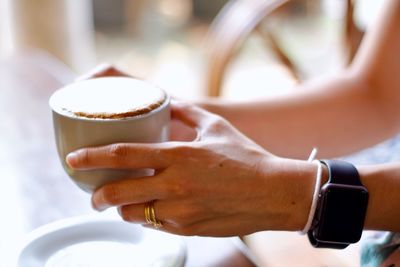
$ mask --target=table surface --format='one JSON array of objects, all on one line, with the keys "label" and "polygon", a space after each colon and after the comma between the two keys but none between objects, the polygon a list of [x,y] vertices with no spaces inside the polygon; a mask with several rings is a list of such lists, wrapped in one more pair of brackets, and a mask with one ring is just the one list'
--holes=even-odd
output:
[{"label": "table surface", "polygon": [[[53,134],[51,112],[48,106],[48,98],[57,88],[73,80],[75,76],[70,70],[46,54],[40,53],[25,52],[7,59],[0,60],[0,165],[1,169],[0,204],[1,219],[0,226],[0,256],[2,260],[0,266],[11,267],[18,249],[28,232],[42,225],[64,218],[86,214],[95,212],[90,208],[90,196],[80,190],[72,183],[63,170],[57,155]],[[247,266],[250,264],[229,239],[193,237],[185,237],[188,249],[188,256],[186,266]]]}]

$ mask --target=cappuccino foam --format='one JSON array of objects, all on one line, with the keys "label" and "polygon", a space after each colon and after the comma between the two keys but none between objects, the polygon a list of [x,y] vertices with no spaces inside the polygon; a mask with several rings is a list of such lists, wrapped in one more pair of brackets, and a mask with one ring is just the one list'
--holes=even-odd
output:
[{"label": "cappuccino foam", "polygon": [[50,106],[57,112],[65,115],[91,119],[123,119],[146,114],[162,105],[166,99],[166,94],[160,89],[145,82],[131,78],[119,77],[105,77],[76,82],[65,87],[54,93],[50,100]]}]

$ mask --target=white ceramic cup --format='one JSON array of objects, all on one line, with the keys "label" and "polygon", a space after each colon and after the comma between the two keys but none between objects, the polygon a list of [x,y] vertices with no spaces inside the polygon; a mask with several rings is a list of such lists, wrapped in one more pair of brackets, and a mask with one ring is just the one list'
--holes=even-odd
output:
[{"label": "white ceramic cup", "polygon": [[[90,170],[73,170],[66,163],[66,156],[71,152],[81,148],[99,146],[117,143],[153,143],[164,142],[168,140],[169,133],[170,113],[169,105],[171,100],[168,95],[163,92],[164,98],[157,107],[148,110],[143,114],[120,118],[103,119],[78,116],[68,111],[60,105],[60,99],[67,90],[75,90],[79,88],[83,94],[87,88],[93,88],[100,85],[108,84],[110,92],[118,92],[112,85],[118,86],[119,82],[123,82],[125,86],[130,86],[139,94],[145,90],[161,90],[145,82],[130,78],[121,78],[113,77],[111,78],[100,78],[78,82],[67,86],[55,92],[50,99],[49,103],[52,110],[55,135],[58,153],[62,164],[67,173],[78,186],[85,191],[91,193],[97,188],[109,182],[125,178],[148,176],[153,174],[154,170],[145,169],[135,170],[108,169]],[[77,102],[84,103],[85,100],[77,99]],[[93,95],[92,101],[96,101],[96,95]]]}]

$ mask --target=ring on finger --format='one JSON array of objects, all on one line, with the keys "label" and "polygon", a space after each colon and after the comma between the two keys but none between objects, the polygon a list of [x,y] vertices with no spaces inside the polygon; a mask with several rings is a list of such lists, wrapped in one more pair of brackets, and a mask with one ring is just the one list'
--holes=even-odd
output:
[{"label": "ring on finger", "polygon": [[156,228],[160,228],[163,226],[162,222],[157,219],[156,217],[156,213],[154,207],[154,201],[153,201],[146,203],[144,207],[144,211],[145,219],[147,223],[152,225]]}]

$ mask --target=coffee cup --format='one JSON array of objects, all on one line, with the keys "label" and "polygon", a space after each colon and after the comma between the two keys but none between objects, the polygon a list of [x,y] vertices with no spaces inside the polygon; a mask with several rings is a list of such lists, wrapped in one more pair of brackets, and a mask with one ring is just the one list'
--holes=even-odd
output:
[{"label": "coffee cup", "polygon": [[59,89],[51,96],[49,103],[52,110],[55,137],[58,153],[65,170],[75,183],[83,190],[90,193],[106,183],[121,179],[148,176],[153,174],[155,170],[147,169],[138,169],[134,170],[116,169],[76,170],[71,169],[66,162],[66,157],[69,153],[81,148],[107,145],[117,143],[157,143],[167,141],[169,134],[170,112],[170,98],[164,91],[146,82],[131,78],[121,77],[105,77],[76,82]]}]

